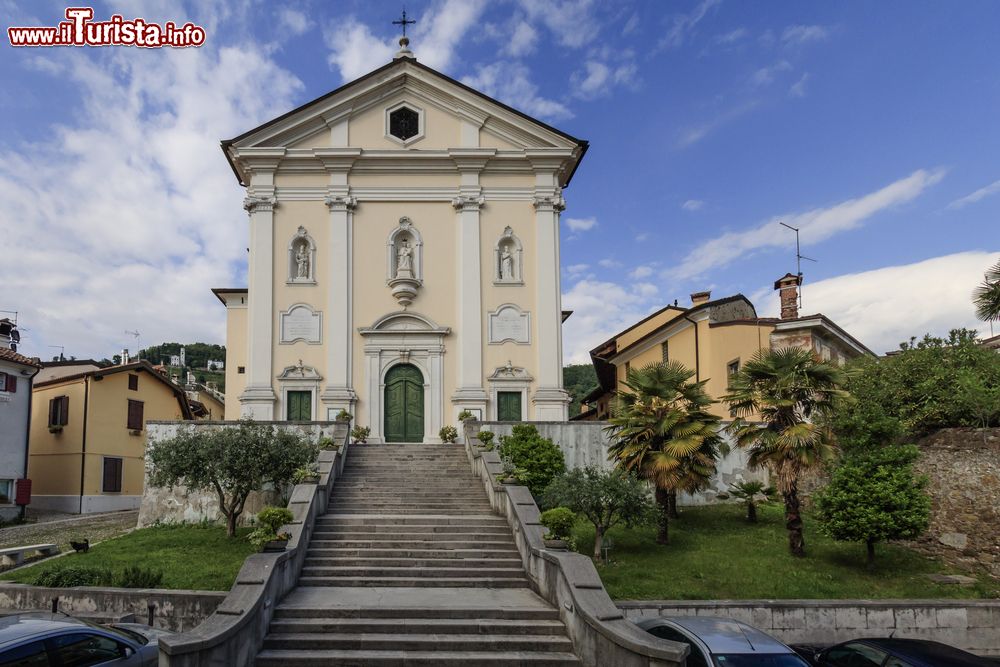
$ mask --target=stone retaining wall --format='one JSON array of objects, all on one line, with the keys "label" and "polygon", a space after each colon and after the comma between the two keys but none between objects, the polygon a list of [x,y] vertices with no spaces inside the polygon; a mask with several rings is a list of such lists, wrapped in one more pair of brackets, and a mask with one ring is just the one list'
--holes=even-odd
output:
[{"label": "stone retaining wall", "polygon": [[643,616],[721,616],[748,623],[788,643],[807,643],[830,644],[862,637],[893,636],[899,638],[918,638],[938,641],[982,655],[1000,655],[1000,601],[955,600],[746,600],[742,601],[617,601],[617,605],[631,620]]}]

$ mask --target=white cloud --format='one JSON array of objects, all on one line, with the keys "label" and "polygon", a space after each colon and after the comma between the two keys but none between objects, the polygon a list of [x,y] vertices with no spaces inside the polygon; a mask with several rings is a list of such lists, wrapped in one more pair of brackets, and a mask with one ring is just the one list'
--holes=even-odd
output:
[{"label": "white cloud", "polygon": [[534,51],[538,36],[538,33],[532,25],[526,21],[521,20],[517,22],[504,48],[503,52],[508,55],[515,57],[521,57],[529,54]]},{"label": "white cloud", "polygon": [[[971,251],[937,257],[914,263],[843,275],[803,285],[804,314],[823,313],[875,352],[881,353],[898,348],[899,343],[924,334],[945,335],[951,328],[966,327],[988,333],[988,326],[976,319],[971,299],[972,290],[982,279],[984,271],[1000,254],[999,248],[993,252]],[[761,306],[760,314],[774,316],[779,312],[778,297],[773,292]]]},{"label": "white cloud", "polygon": [[[470,32],[470,27],[477,22],[485,6],[484,0],[439,0],[427,11],[410,32],[411,48],[421,62],[435,69],[445,71],[449,68],[459,41]],[[398,35],[386,38],[375,35],[368,25],[351,16],[331,24],[324,32],[325,40],[331,52],[327,59],[331,66],[336,68],[344,81],[353,80],[389,62],[398,48]]]},{"label": "white cloud", "polygon": [[644,232],[636,235],[635,240],[637,242],[641,243],[649,239],[649,233]]},{"label": "white cloud", "polygon": [[562,304],[565,309],[573,311],[573,315],[563,327],[565,363],[590,363],[589,350],[619,331],[633,324],[658,307],[656,286],[648,283],[638,283],[630,287],[616,283],[588,279],[577,282],[562,297]]},{"label": "white cloud", "polygon": [[855,199],[849,199],[829,207],[791,214],[776,216],[752,229],[740,232],[729,232],[700,244],[670,274],[676,278],[687,278],[701,275],[716,267],[723,266],[741,256],[760,249],[788,247],[793,241],[789,231],[778,224],[780,220],[800,229],[804,245],[816,244],[838,233],[856,228],[870,217],[882,211],[912,200],[943,178],[944,170],[925,170],[921,169],[880,189]]},{"label": "white cloud", "polygon": [[574,95],[583,99],[592,99],[610,94],[614,87],[620,85],[633,86],[638,68],[634,61],[629,61],[619,65],[611,65],[595,60],[588,60],[584,65],[584,70],[574,72],[570,79]]},{"label": "white cloud", "polygon": [[588,218],[566,218],[565,223],[570,230],[574,232],[588,231],[597,225],[597,221],[595,217],[590,217]]},{"label": "white cloud", "polygon": [[953,201],[946,207],[949,209],[959,209],[971,204],[975,203],[987,197],[1000,193],[1000,179],[990,184],[975,191],[970,194]]},{"label": "white cloud", "polygon": [[702,200],[693,199],[689,199],[682,203],[681,208],[687,211],[698,211],[703,207],[704,203]]},{"label": "white cloud", "polygon": [[311,26],[311,22],[305,13],[291,8],[285,7],[278,13],[279,27],[294,36],[300,35],[306,32]]},{"label": "white cloud", "polygon": [[755,86],[763,86],[768,85],[773,82],[778,73],[788,71],[792,69],[792,64],[785,60],[782,60],[772,65],[764,67],[758,69],[751,75],[750,80],[751,84]]},{"label": "white cloud", "polygon": [[747,29],[743,27],[739,27],[731,31],[716,36],[714,41],[718,44],[726,45],[730,45],[742,40],[748,35]]},{"label": "white cloud", "polygon": [[633,13],[624,24],[621,32],[622,36],[626,36],[634,32],[640,26],[640,18],[638,13]]},{"label": "white cloud", "polygon": [[716,117],[697,126],[688,128],[680,132],[678,143],[678,148],[686,148],[700,141],[714,131],[750,112],[760,106],[760,100],[751,100],[733,107],[721,113]]},{"label": "white cloud", "polygon": [[601,27],[593,12],[595,5],[594,0],[520,0],[520,6],[534,25],[543,25],[555,35],[560,45],[572,48],[578,48],[594,43]]},{"label": "white cloud", "polygon": [[[19,224],[4,226],[5,265],[4,280],[5,307],[17,309],[28,334],[23,351],[49,358],[48,345],[65,345],[67,355],[104,357],[135,344],[123,331],[140,329],[144,345],[166,340],[223,342],[225,312],[208,288],[244,284],[247,214],[240,208],[243,194],[217,145],[220,138],[234,136],[294,107],[303,86],[295,76],[275,64],[259,44],[210,42],[201,48],[159,52],[155,57],[138,57],[128,49],[60,52],[46,56],[55,64],[44,84],[80,92],[79,102],[44,137],[31,144],[13,144],[5,137],[0,164],[0,197],[5,202],[6,218]],[[267,80],[268,95],[247,94]]]},{"label": "white cloud", "polygon": [[536,117],[552,121],[565,119],[573,116],[572,112],[560,102],[542,97],[538,94],[538,86],[531,81],[529,68],[519,63],[500,61],[486,66],[480,66],[475,75],[463,78],[464,83],[523,112]]},{"label": "white cloud", "polygon": [[826,27],[818,25],[790,25],[784,30],[781,38],[783,43],[787,45],[797,45],[815,41],[820,41],[826,39],[830,33]]},{"label": "white cloud", "polygon": [[590,267],[590,265],[585,263],[580,263],[567,266],[566,269],[567,273],[572,277],[582,274],[587,271]]},{"label": "white cloud", "polygon": [[698,24],[712,8],[720,4],[721,0],[702,0],[692,11],[686,14],[680,14],[673,17],[673,22],[667,33],[660,41],[659,45],[674,48],[681,46],[695,29]]},{"label": "white cloud", "polygon": [[598,261],[598,265],[604,268],[612,269],[615,268],[619,268],[623,265],[620,261],[610,258],[605,258]]},{"label": "white cloud", "polygon": [[807,83],[810,77],[810,73],[805,73],[789,88],[789,96],[791,97],[800,98],[805,96]]},{"label": "white cloud", "polygon": [[628,274],[634,280],[638,280],[652,276],[654,272],[653,268],[647,265],[640,265]]}]

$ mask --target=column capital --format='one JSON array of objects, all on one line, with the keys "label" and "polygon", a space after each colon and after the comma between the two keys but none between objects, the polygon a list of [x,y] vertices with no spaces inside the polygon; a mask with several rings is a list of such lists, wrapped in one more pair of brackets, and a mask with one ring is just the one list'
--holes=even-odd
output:
[{"label": "column capital", "polygon": [[342,211],[353,211],[357,205],[357,201],[356,197],[349,195],[329,195],[324,198],[324,202],[331,212]]},{"label": "column capital", "polygon": [[536,211],[549,212],[562,212],[566,207],[566,202],[559,192],[552,195],[536,195],[533,200],[533,205]]},{"label": "column capital", "polygon": [[452,204],[455,209],[462,212],[469,211],[479,211],[481,207],[485,206],[486,200],[484,196],[480,195],[461,195],[452,199]]},{"label": "column capital", "polygon": [[243,202],[243,207],[251,214],[258,211],[265,212],[272,212],[278,205],[277,199],[272,196],[260,196],[248,195]]}]

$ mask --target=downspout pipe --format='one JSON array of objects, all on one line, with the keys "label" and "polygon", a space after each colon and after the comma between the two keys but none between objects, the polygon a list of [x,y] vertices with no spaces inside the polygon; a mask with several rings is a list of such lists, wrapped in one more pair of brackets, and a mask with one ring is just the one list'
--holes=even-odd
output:
[{"label": "downspout pipe", "polygon": [[[41,370],[40,368],[33,373],[27,376],[29,383],[26,428],[25,432],[24,459],[22,479],[28,479],[28,473],[30,450],[30,437],[32,413],[33,395],[33,380]],[[25,506],[21,506],[20,511],[20,518],[23,520],[25,516]]]},{"label": "downspout pipe", "polygon": [[696,382],[700,382],[700,362],[699,339],[698,323],[687,315],[684,315],[684,319],[690,322],[694,325],[695,343],[695,360]]},{"label": "downspout pipe", "polygon": [[90,376],[84,378],[85,386],[85,390],[83,416],[83,425],[81,455],[80,487],[79,510],[79,514],[83,515],[83,505],[85,486],[85,473],[86,453],[88,408],[90,383]]}]

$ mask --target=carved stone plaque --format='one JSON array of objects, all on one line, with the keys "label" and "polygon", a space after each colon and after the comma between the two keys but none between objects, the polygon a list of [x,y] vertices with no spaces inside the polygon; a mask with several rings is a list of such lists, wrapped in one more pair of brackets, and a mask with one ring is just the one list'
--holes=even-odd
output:
[{"label": "carved stone plaque", "polygon": [[489,340],[490,344],[509,342],[524,344],[530,343],[530,314],[522,311],[514,305],[505,305],[498,308],[496,312],[489,314]]},{"label": "carved stone plaque", "polygon": [[291,343],[302,341],[313,344],[319,344],[321,340],[321,313],[315,312],[306,305],[297,305],[280,314],[280,343]]}]

